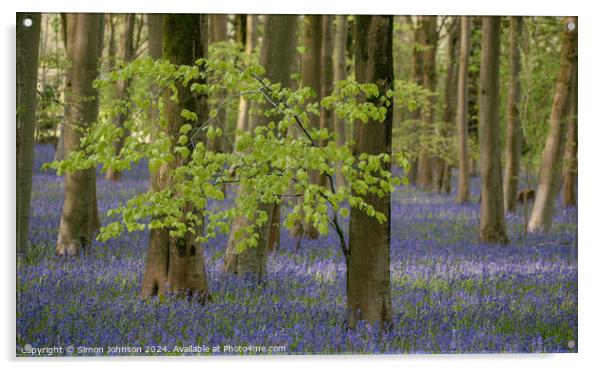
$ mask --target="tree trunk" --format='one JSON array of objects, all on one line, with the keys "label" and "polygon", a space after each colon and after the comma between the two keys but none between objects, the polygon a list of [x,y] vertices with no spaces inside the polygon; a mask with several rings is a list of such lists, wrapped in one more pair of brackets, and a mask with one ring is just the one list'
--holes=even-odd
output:
[{"label": "tree trunk", "polygon": [[[121,33],[117,53],[117,57],[120,62],[129,63],[133,58],[134,50],[133,41],[135,21],[135,14],[122,14]],[[127,99],[129,86],[131,82],[128,78],[128,80],[124,80],[116,82],[115,99],[120,100]],[[121,175],[120,171],[110,167],[107,171],[105,178],[112,181],[118,181],[121,179]],[[122,128],[129,115],[128,111],[118,114],[114,121],[116,126]],[[114,145],[115,152],[117,156],[123,147],[127,133],[116,141]]]},{"label": "tree trunk", "polygon": [[[103,16],[99,14],[91,14],[71,13],[66,15],[66,46],[67,58],[70,64],[65,75],[65,106],[64,147],[66,156],[72,152],[80,149],[81,129],[87,128],[97,119],[99,106],[98,101],[98,93],[92,84],[97,75],[98,60],[101,49],[101,37],[103,26]],[[96,202],[95,168],[81,171],[68,171],[65,176],[65,196],[59,230],[56,252],[59,255],[73,256],[79,254],[83,249],[91,244],[94,232],[98,229],[98,214]]]},{"label": "tree trunk", "polygon": [[[454,18],[447,31],[447,50],[448,62],[446,74],[445,91],[444,99],[445,103],[442,118],[442,122],[437,134],[438,136],[446,138],[452,136],[452,131],[456,109],[455,109],[458,79],[458,55],[460,31],[460,19]],[[449,159],[442,157],[436,157],[434,160],[434,167],[433,190],[439,193],[449,193],[451,190],[451,166]],[[447,144],[443,149],[447,152],[448,150]]]},{"label": "tree trunk", "polygon": [[496,16],[483,17],[482,45],[481,58],[479,109],[479,135],[480,157],[481,195],[480,240],[485,243],[500,243],[504,244],[508,242],[503,205],[502,172],[501,166],[499,128],[499,77],[500,55],[500,17]]},{"label": "tree trunk", "polygon": [[[335,83],[346,79],[346,53],[347,31],[347,16],[343,15],[337,15],[335,25],[334,50],[334,81]],[[337,136],[337,145],[341,146],[345,144],[347,140],[346,136],[347,128],[347,123],[344,119],[340,119],[337,115],[334,115],[334,129]],[[345,185],[345,180],[341,170],[341,166],[337,164],[335,180],[335,188],[337,189]]]},{"label": "tree trunk", "polygon": [[[481,47],[479,40],[473,40],[470,37],[470,49],[469,66],[472,64],[479,66],[478,68],[469,68],[468,75],[468,129],[469,139],[473,139],[477,144],[479,139],[478,133],[479,125],[479,106],[478,108],[479,93],[480,62],[479,58]],[[477,177],[479,170],[479,164],[477,159],[469,151],[469,174],[473,177]],[[482,17],[471,17],[471,34],[477,34],[482,31]]]},{"label": "tree trunk", "polygon": [[148,36],[148,55],[155,60],[161,58],[163,54],[162,50],[163,36],[163,14],[147,14]]},{"label": "tree trunk", "polygon": [[[228,132],[226,122],[227,113],[224,106],[217,112],[217,116],[213,120],[214,125],[219,126],[222,130],[223,134],[219,137],[217,137],[207,142],[207,149],[216,152],[224,152]],[[213,43],[228,41],[227,26],[228,22],[227,15],[221,14],[210,15],[210,42]],[[220,90],[214,94],[218,106],[226,99],[226,91]]]},{"label": "tree trunk", "polygon": [[[333,16],[329,15],[322,15],[322,34],[321,57],[321,79],[320,83],[321,87],[320,100],[332,94],[333,90],[334,69],[332,51],[334,46],[333,39]],[[326,129],[330,132],[334,132],[333,111],[329,109],[320,108],[320,121],[319,125],[321,129]],[[326,186],[329,181],[325,175],[319,176],[319,181],[322,186]],[[322,140],[321,145],[325,146],[327,142]]]},{"label": "tree trunk", "polygon": [[561,54],[561,64],[556,84],[556,89],[550,119],[550,127],[542,156],[542,161],[539,174],[539,181],[532,213],[527,227],[530,232],[548,230],[552,224],[555,200],[558,193],[561,179],[562,161],[566,137],[566,121],[571,91],[575,85],[577,65],[577,17],[566,17],[564,24],[565,28]]},{"label": "tree trunk", "polygon": [[510,62],[509,64],[510,72],[507,113],[506,142],[506,158],[504,180],[504,207],[506,212],[515,212],[518,192],[518,186],[520,170],[520,163],[522,143],[522,131],[520,119],[520,84],[519,80],[520,70],[520,52],[519,47],[522,36],[523,22],[523,17],[510,17]]},{"label": "tree trunk", "polygon": [[[151,231],[149,246],[141,295],[143,299],[158,294],[171,294],[188,297],[203,303],[210,298],[205,268],[203,245],[194,241],[195,235],[189,232],[182,237],[171,237],[168,229],[156,229]],[[195,65],[196,59],[207,57],[208,24],[206,15],[190,14],[166,14],[164,18],[163,52],[164,58],[177,65]],[[178,141],[180,126],[187,122],[181,115],[181,110],[186,109],[196,112],[199,118],[198,122],[204,122],[208,117],[206,96],[196,97],[188,87],[176,83],[178,102],[172,100],[173,93],[169,88],[165,91],[163,97],[165,117],[167,121],[166,131],[173,142]],[[173,186],[173,172],[178,166],[186,164],[186,159],[176,154],[176,159],[173,163],[165,164],[151,177],[152,190],[159,191]],[[191,210],[193,206],[187,205],[183,212]],[[203,231],[197,229],[197,234]]]},{"label": "tree trunk", "polygon": [[247,23],[247,14],[235,14],[234,17],[234,41],[244,47],[246,41]]},{"label": "tree trunk", "polygon": [[460,51],[459,60],[459,67],[457,93],[457,104],[456,121],[458,141],[458,191],[456,200],[459,204],[469,202],[470,196],[469,157],[468,156],[468,119],[467,115],[468,111],[468,70],[470,51],[470,37],[471,19],[467,16],[462,16],[461,21]]},{"label": "tree trunk", "polygon": [[[245,53],[250,55],[256,47],[257,37],[258,15],[247,15],[247,27],[245,47]],[[236,130],[244,131],[248,131],[249,110],[250,102],[243,97],[245,96],[241,96],[239,100],[239,104],[237,120],[236,125]]]},{"label": "tree trunk", "polygon": [[[375,211],[384,213],[387,218],[382,224],[359,209],[352,207],[349,229],[349,256],[347,270],[347,301],[349,326],[354,327],[359,320],[365,320],[372,324],[379,324],[384,326],[391,321],[390,252],[390,218],[391,214],[390,193],[380,198],[375,195],[367,195],[366,202],[374,206]],[[392,50],[393,16],[357,16],[355,30],[356,50],[356,68],[355,73],[356,81],[360,83],[376,83],[381,94],[393,87],[393,59]],[[365,124],[358,123],[354,129],[354,156],[362,153],[375,154],[386,153],[391,154],[393,109],[389,106],[384,122],[369,122]],[[374,99],[377,106],[383,104]]]},{"label": "tree trunk", "polygon": [[[313,98],[307,100],[307,103],[319,102],[320,95],[322,90],[321,85],[322,57],[321,59],[322,41],[322,16],[318,15],[307,15],[303,17],[304,26],[303,29],[303,43],[306,51],[302,54],[301,69],[301,86],[311,88],[315,94]],[[306,236],[312,239],[318,238],[319,234],[317,229],[310,223],[302,221],[297,221],[290,235],[301,237]],[[318,184],[322,183],[321,176],[317,171],[310,171],[309,176],[311,184]],[[316,129],[320,127],[320,116],[309,115],[309,126]]]},{"label": "tree trunk", "polygon": [[[418,86],[424,86],[424,75],[423,71],[424,63],[424,54],[423,47],[426,41],[426,36],[425,32],[426,28],[423,24],[422,17],[418,16],[414,30],[414,40],[412,68],[412,79]],[[419,145],[416,149],[415,157],[412,159],[412,163],[408,178],[412,185],[417,185],[418,177],[418,161],[420,141],[415,139],[415,143]],[[410,121],[411,131],[414,135],[418,135],[420,131],[420,122],[421,110],[419,106],[418,108],[408,114]]]},{"label": "tree trunk", "polygon": [[564,157],[563,180],[563,205],[566,207],[577,206],[576,182],[577,178],[577,149],[578,139],[577,135],[578,129],[578,86],[577,77],[574,77],[574,84],[572,91],[572,95],[570,103],[571,107],[568,119],[568,127]]},{"label": "tree trunk", "polygon": [[[237,251],[236,246],[238,242],[235,236],[238,230],[253,225],[245,216],[240,216],[234,219],[230,229],[224,262],[225,271],[242,276],[250,276],[259,282],[266,270],[266,250],[276,237],[275,233],[279,233],[279,227],[274,227],[279,218],[279,210],[275,210],[276,204],[265,204],[260,206],[260,210],[268,213],[268,221],[258,230],[260,235],[257,246],[253,247],[248,247],[243,251]],[[291,87],[291,71],[292,61],[295,56],[295,36],[297,28],[297,16],[267,15],[265,22],[265,35],[261,46],[260,61],[266,72],[265,77],[273,83],[281,83],[283,88]],[[267,118],[255,115],[250,117],[250,131],[257,127],[266,125],[275,118]],[[245,189],[240,187],[238,196],[244,197]],[[266,104],[263,109],[272,107]]]},{"label": "tree trunk", "polygon": [[[40,13],[17,13],[16,65],[17,69],[16,78],[17,103],[16,108],[17,117],[16,142],[17,195],[17,250],[21,255],[26,255],[28,250],[29,226],[29,213],[31,197],[33,170],[34,138],[36,119],[38,60],[41,19]],[[26,19],[31,21],[31,25],[27,26],[23,23]]]},{"label": "tree trunk", "polygon": [[[438,38],[437,27],[437,16],[423,16],[421,19],[422,27],[424,27],[425,43],[426,50],[423,53],[423,86],[432,92],[436,92],[437,88],[436,73],[436,55]],[[426,143],[422,141],[422,147],[419,152],[417,166],[417,185],[425,190],[431,190],[433,187],[433,160],[432,155],[429,151],[425,149]],[[430,98],[431,106],[427,109],[421,109],[421,131],[422,135],[429,135],[433,134],[433,129],[436,100],[434,96]]]}]

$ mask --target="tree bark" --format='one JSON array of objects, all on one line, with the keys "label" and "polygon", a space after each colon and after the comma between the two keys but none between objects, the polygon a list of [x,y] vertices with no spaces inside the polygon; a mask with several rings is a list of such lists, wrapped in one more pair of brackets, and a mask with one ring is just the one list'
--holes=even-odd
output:
[{"label": "tree bark", "polygon": [[[132,61],[134,52],[134,38],[135,14],[121,14],[122,21],[121,26],[121,31],[119,43],[116,55],[120,62],[128,63]],[[117,81],[115,88],[115,99],[122,100],[127,99],[129,86],[131,82],[128,78],[127,80]],[[118,181],[121,179],[121,175],[120,171],[110,167],[107,171],[105,178],[112,181]],[[129,112],[127,111],[117,115],[114,120],[115,126],[123,128],[125,122],[129,116]],[[117,140],[114,144],[115,153],[118,155],[123,147],[127,133]]]},{"label": "tree bark", "polygon": [[[210,298],[205,268],[203,245],[194,241],[195,235],[189,232],[182,237],[171,237],[168,229],[156,229],[151,231],[150,241],[142,287],[141,297],[146,298],[159,294],[169,294],[186,297],[203,303]],[[175,65],[195,65],[196,59],[207,57],[208,31],[207,15],[194,14],[164,14],[163,54],[165,58]],[[180,126],[188,122],[180,115],[183,108],[197,113],[199,122],[204,122],[208,117],[206,96],[196,97],[190,90],[189,86],[185,86],[176,83],[178,102],[171,100],[173,93],[169,88],[165,91],[163,97],[165,117],[167,121],[166,131],[174,143],[178,139]],[[186,163],[187,159],[176,154],[176,161],[164,165],[151,177],[152,189],[158,191],[171,187],[173,183],[173,173],[176,168]],[[183,211],[185,213],[194,207],[187,205]],[[197,229],[197,234],[203,231]]]},{"label": "tree bark", "polygon": [[502,173],[500,153],[499,124],[499,77],[500,55],[500,16],[483,17],[480,82],[479,109],[479,135],[480,157],[481,195],[480,240],[485,243],[504,244],[508,242],[503,205]]},{"label": "tree bark", "polygon": [[572,90],[572,95],[570,105],[571,106],[568,121],[567,135],[564,158],[563,179],[563,205],[566,207],[577,206],[576,182],[577,178],[577,171],[578,165],[577,161],[578,127],[578,81],[577,77],[574,77],[574,82],[575,84]]},{"label": "tree bark", "polygon": [[[41,20],[41,13],[17,13],[16,24],[17,28],[16,51],[16,89],[17,93],[16,112],[17,127],[16,132],[16,147],[17,191],[16,197],[17,209],[17,250],[21,255],[26,255],[28,250],[29,226],[29,217],[33,171],[34,139],[36,120],[37,93],[38,60]],[[31,25],[27,26],[23,23],[27,19],[31,20]]]},{"label": "tree bark", "polygon": [[539,174],[539,180],[532,213],[528,225],[528,232],[541,231],[547,231],[552,224],[554,209],[554,203],[559,190],[562,167],[562,155],[564,151],[566,136],[566,121],[571,91],[575,84],[577,65],[577,17],[567,17],[564,22],[564,30],[561,54],[561,64],[557,80],[553,104],[550,119],[550,127],[542,156],[542,161]]},{"label": "tree bark", "polygon": [[[337,15],[335,23],[334,52],[334,81],[335,83],[346,79],[346,54],[347,32],[347,16],[343,15]],[[347,140],[347,122],[336,115],[334,117],[334,129],[337,136],[337,145],[341,146],[345,144]],[[340,164],[338,164],[336,169],[335,184],[335,188],[337,189],[345,185],[345,180],[341,170]]]},{"label": "tree bark", "polygon": [[515,212],[518,192],[518,186],[520,170],[520,163],[522,143],[522,131],[520,117],[520,83],[519,79],[520,75],[520,52],[519,47],[522,36],[523,22],[523,17],[510,17],[510,62],[509,64],[510,72],[507,113],[506,138],[506,157],[504,181],[504,207],[506,212]]},{"label": "tree bark", "polygon": [[[391,321],[390,252],[390,218],[391,214],[390,195],[386,195],[380,198],[375,195],[367,195],[366,202],[374,206],[375,211],[384,213],[387,218],[382,224],[357,208],[352,208],[349,229],[349,256],[347,270],[347,301],[349,326],[354,327],[359,320],[365,320],[372,324],[384,326]],[[394,80],[392,46],[393,16],[357,16],[355,28],[356,54],[356,68],[355,73],[356,81],[360,83],[376,83],[381,94],[392,88]],[[389,106],[384,122],[369,122],[365,124],[358,123],[354,129],[354,156],[362,153],[375,154],[386,153],[391,154],[393,109]],[[382,104],[375,99],[374,103],[378,105]]]},{"label": "tree bark", "polygon": [[458,203],[465,203],[469,201],[470,197],[470,183],[469,168],[468,145],[468,119],[467,115],[468,111],[468,70],[470,51],[470,37],[471,19],[467,16],[462,16],[461,21],[460,51],[459,60],[459,67],[457,93],[457,104],[456,121],[458,141],[458,191],[456,201]]},{"label": "tree bark", "polygon": [[[437,88],[436,73],[436,57],[438,37],[437,26],[437,16],[423,16],[421,19],[422,27],[424,27],[425,43],[426,49],[423,53],[423,86],[432,92],[436,92]],[[425,149],[426,143],[422,142],[422,147],[419,152],[417,166],[417,185],[425,190],[431,190],[433,187],[433,160],[432,155],[429,151]],[[436,98],[434,96],[430,98],[431,106],[427,109],[421,109],[421,136],[429,134],[430,135],[433,128]]]},{"label": "tree bark", "polygon": [[[259,229],[260,239],[256,247],[248,247],[243,251],[237,251],[236,246],[238,242],[236,235],[237,231],[254,224],[244,216],[240,216],[234,219],[230,229],[224,262],[224,268],[226,272],[236,274],[240,276],[249,276],[257,281],[261,280],[266,270],[266,251],[277,236],[274,234],[279,233],[279,226],[273,226],[279,222],[279,210],[275,209],[278,205],[272,204],[265,204],[260,206],[260,210],[268,213],[268,221]],[[267,15],[265,22],[265,31],[260,53],[260,63],[266,71],[265,77],[273,83],[281,83],[282,87],[291,87],[291,71],[292,61],[295,56],[295,36],[297,28],[297,16]],[[250,117],[250,131],[260,126],[267,125],[274,117],[266,118],[262,116],[254,115]],[[245,197],[245,188],[239,188],[238,196]],[[266,105],[260,108],[266,109],[272,106]]]},{"label": "tree bark", "polygon": [[[81,130],[86,128],[96,121],[98,114],[98,93],[92,84],[97,75],[98,60],[101,52],[101,37],[103,26],[103,16],[99,14],[91,14],[71,13],[66,15],[66,47],[67,57],[70,65],[65,73],[65,112],[66,122],[64,128],[64,143],[65,155],[80,149]],[[65,195],[59,229],[56,251],[57,255],[75,256],[91,244],[94,232],[99,228],[97,204],[96,203],[95,168],[79,171],[68,171],[65,176]]]}]

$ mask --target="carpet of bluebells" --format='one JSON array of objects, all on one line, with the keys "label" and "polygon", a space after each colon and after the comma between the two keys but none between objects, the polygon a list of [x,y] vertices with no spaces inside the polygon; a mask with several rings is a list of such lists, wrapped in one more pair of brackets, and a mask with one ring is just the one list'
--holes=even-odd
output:
[{"label": "carpet of bluebells", "polygon": [[[279,353],[302,354],[365,353],[478,353],[501,352],[576,352],[577,347],[577,210],[558,206],[552,230],[549,234],[524,235],[522,209],[507,218],[511,244],[504,246],[483,245],[478,242],[478,178],[472,184],[473,202],[468,205],[455,205],[455,191],[447,195],[428,194],[409,187],[399,189],[393,194],[391,256],[393,327],[387,332],[361,323],[355,330],[347,330],[345,319],[345,279],[344,262],[333,235],[313,241],[304,241],[301,247],[283,231],[281,248],[269,257],[267,277],[262,285],[224,274],[222,268],[226,237],[222,235],[206,246],[206,262],[213,303],[203,306],[184,300],[158,299],[143,303],[139,298],[148,238],[147,233],[132,233],[106,243],[95,242],[83,257],[71,260],[54,257],[54,250],[63,198],[63,180],[51,171],[39,171],[42,163],[52,160],[54,152],[51,146],[40,145],[36,147],[30,232],[31,252],[19,265],[17,273],[17,355],[22,356],[23,346],[135,346],[159,346],[171,351],[174,346],[286,346]],[[98,179],[98,201],[101,214],[148,187],[146,166],[141,165],[125,174],[120,184]]]}]

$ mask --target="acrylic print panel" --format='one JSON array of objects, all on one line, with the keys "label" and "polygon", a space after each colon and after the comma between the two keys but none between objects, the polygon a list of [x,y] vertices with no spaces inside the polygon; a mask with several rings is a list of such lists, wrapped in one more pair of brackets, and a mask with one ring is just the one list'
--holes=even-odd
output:
[{"label": "acrylic print panel", "polygon": [[501,17],[330,15],[17,13],[17,257],[16,356],[29,357],[338,354],[416,354],[577,352],[577,17]]}]

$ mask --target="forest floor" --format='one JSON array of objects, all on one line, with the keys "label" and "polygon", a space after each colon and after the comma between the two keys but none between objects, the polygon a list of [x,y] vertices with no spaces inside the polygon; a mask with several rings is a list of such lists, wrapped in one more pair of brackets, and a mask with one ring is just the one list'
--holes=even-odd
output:
[{"label": "forest floor", "polygon": [[[236,348],[224,352],[225,346],[286,346],[271,352],[294,353],[462,353],[489,352],[577,352],[577,209],[558,206],[552,230],[547,234],[523,235],[522,205],[517,215],[506,216],[511,243],[505,246],[482,245],[478,241],[478,178],[472,181],[473,202],[468,205],[454,204],[455,193],[441,195],[421,192],[408,186],[393,193],[391,255],[393,326],[388,333],[363,325],[352,331],[346,330],[345,281],[344,262],[333,235],[313,241],[304,241],[299,251],[283,229],[281,248],[269,257],[266,281],[259,285],[225,274],[222,270],[226,236],[221,236],[206,245],[206,263],[213,302],[204,306],[180,300],[141,302],[139,296],[148,241],[147,232],[132,233],[105,243],[95,242],[84,257],[68,260],[55,257],[54,252],[63,198],[63,180],[50,171],[39,172],[41,164],[53,159],[53,147],[39,144],[36,148],[30,233],[31,253],[17,270],[17,355],[27,343],[35,347],[73,345],[77,356],[79,346],[104,348],[99,354],[107,355],[109,346],[140,347],[143,354],[173,354],[174,346],[207,346],[212,353],[214,346],[220,346],[220,353],[241,353]],[[100,214],[148,187],[145,165],[125,173],[121,183],[110,183],[99,177],[97,188]],[[247,348],[246,354],[258,353]]]}]

